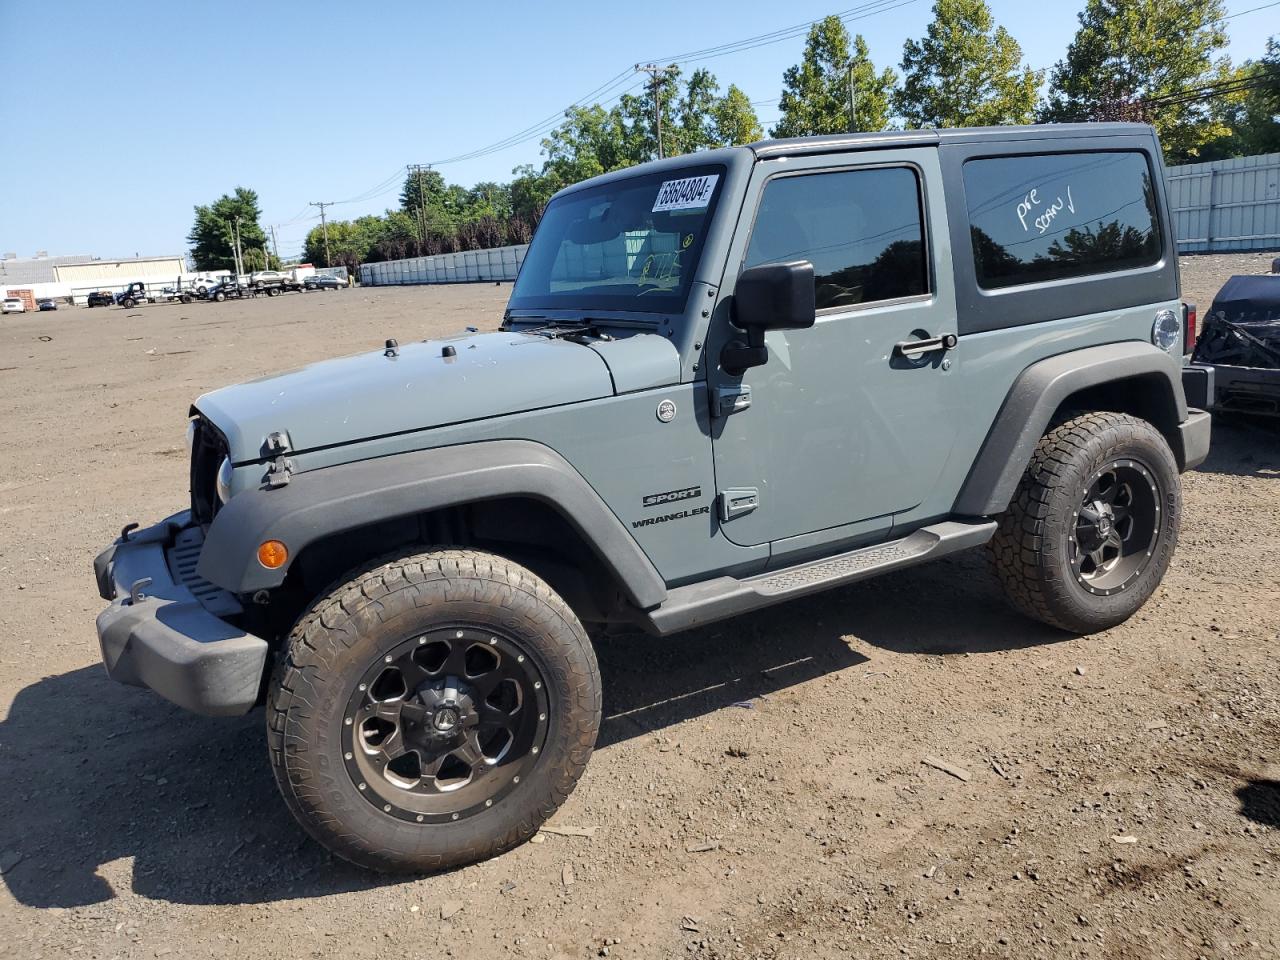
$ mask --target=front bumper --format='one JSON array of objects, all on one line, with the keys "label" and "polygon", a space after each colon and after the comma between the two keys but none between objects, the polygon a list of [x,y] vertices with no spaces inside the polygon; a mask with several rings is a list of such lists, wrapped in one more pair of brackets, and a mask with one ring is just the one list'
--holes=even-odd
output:
[{"label": "front bumper", "polygon": [[269,651],[266,641],[242,630],[223,618],[240,610],[235,598],[200,579],[193,571],[203,540],[188,511],[117,540],[93,561],[100,595],[112,604],[97,617],[97,628],[103,660],[109,676],[120,683],[147,687],[176,704],[199,714],[228,716],[246,713],[257,703]]}]

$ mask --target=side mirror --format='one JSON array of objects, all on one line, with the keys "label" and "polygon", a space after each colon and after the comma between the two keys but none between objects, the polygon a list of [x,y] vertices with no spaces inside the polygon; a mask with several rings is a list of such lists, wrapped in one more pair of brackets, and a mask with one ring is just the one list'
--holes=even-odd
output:
[{"label": "side mirror", "polygon": [[732,306],[732,322],[746,332],[746,343],[736,339],[725,346],[720,359],[722,369],[731,374],[739,374],[750,367],[762,365],[768,361],[764,338],[766,331],[778,329],[802,329],[814,326],[816,309],[813,265],[806,260],[786,263],[765,264],[745,270],[737,279]]}]

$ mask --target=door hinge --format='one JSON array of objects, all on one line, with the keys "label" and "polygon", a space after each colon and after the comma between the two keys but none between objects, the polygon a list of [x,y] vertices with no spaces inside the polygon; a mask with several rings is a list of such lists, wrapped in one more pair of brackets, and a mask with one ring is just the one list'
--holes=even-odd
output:
[{"label": "door hinge", "polygon": [[749,385],[742,384],[735,386],[724,386],[716,387],[713,395],[712,414],[716,417],[722,417],[748,408],[751,404],[751,389]]},{"label": "door hinge", "polygon": [[721,491],[718,496],[719,506],[719,517],[722,522],[726,522],[734,518],[751,512],[757,509],[759,505],[759,495],[758,488],[734,488]]}]

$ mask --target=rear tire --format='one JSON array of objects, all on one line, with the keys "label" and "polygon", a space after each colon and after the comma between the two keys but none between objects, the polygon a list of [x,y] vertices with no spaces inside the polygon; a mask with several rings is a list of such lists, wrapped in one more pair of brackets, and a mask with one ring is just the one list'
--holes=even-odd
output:
[{"label": "rear tire", "polygon": [[998,577],[1011,604],[1025,615],[1073,633],[1088,634],[1107,629],[1126,620],[1143,605],[1159,585],[1176,549],[1182,509],[1178,465],[1164,437],[1152,424],[1124,413],[1096,412],[1080,415],[1054,428],[1041,439],[989,546]]},{"label": "rear tire", "polygon": [[468,864],[500,853],[528,839],[571,793],[592,752],[600,722],[601,688],[595,657],[583,627],[565,603],[535,574],[498,556],[474,550],[435,550],[387,557],[359,570],[314,603],[294,627],[268,688],[268,739],[272,766],[285,802],[310,835],[336,854],[359,865],[386,872],[423,872]]}]

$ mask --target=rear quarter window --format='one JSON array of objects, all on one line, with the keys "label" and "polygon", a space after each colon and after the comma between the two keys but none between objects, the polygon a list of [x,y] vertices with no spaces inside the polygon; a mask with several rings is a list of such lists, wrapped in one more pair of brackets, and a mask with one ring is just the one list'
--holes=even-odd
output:
[{"label": "rear quarter window", "polygon": [[1149,161],[1141,151],[1114,151],[972,159],[963,164],[963,177],[977,283],[983,289],[999,289],[1025,284],[1068,279],[1149,266],[1160,262],[1162,245],[1157,202]]}]

